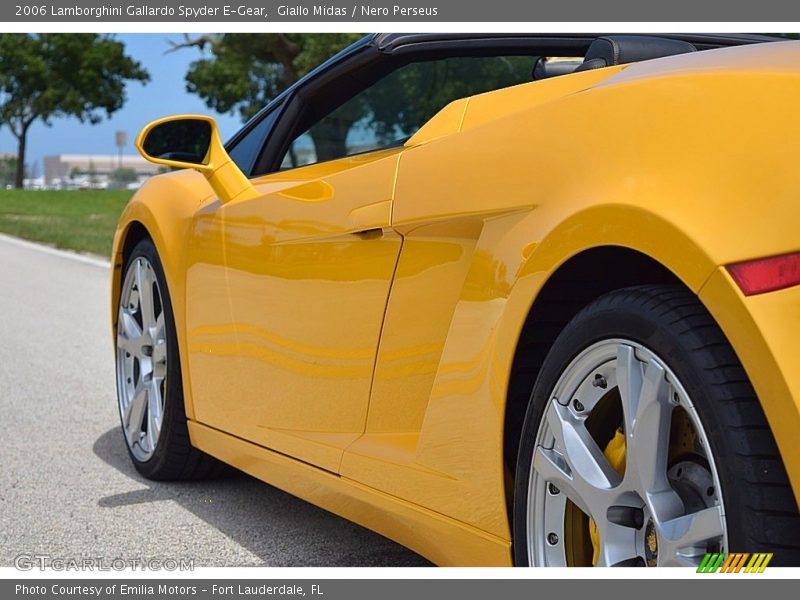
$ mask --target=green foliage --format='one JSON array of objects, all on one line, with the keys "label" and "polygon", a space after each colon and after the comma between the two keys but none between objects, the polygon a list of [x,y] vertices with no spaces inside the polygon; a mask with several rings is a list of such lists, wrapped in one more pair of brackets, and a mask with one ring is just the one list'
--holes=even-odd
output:
[{"label": "green foliage", "polygon": [[210,36],[174,46],[210,46],[210,56],[193,62],[186,76],[187,90],[200,96],[209,107],[219,112],[238,112],[244,121],[248,119],[272,99],[302,76],[340,50],[361,38],[363,34],[343,33],[238,33]]},{"label": "green foliage", "polygon": [[[83,122],[94,124],[120,109],[125,101],[125,86],[128,81],[148,82],[149,76],[139,63],[125,54],[123,44],[106,35],[91,33],[45,34],[18,34],[2,33],[0,37],[0,122],[7,125],[19,142],[18,153],[19,165],[24,163],[25,139],[30,125],[38,119],[49,125],[54,118],[72,116]],[[18,168],[16,185],[22,185],[22,171]]]},{"label": "green foliage", "polygon": [[80,191],[0,190],[0,231],[20,237],[53,245],[60,248],[109,256],[117,221],[133,192],[127,191],[89,190]]},{"label": "green foliage", "polygon": [[119,167],[111,172],[109,175],[109,180],[114,183],[121,184],[128,184],[137,181],[138,177],[136,171],[131,168]]},{"label": "green foliage", "polygon": [[7,156],[0,157],[0,186],[4,188],[9,185],[13,185],[17,168],[17,160],[15,157]]},{"label": "green foliage", "polygon": [[[359,152],[400,143],[410,136],[447,104],[457,99],[513,85],[530,82],[534,58],[525,56],[453,57],[432,61],[414,63],[401,67],[346,102],[311,127],[307,134],[314,148],[313,160],[329,160],[354,152]],[[298,138],[297,146],[308,145],[309,141]],[[293,156],[301,156],[296,147]],[[286,166],[298,166],[296,160]]]},{"label": "green foliage", "polygon": [[[373,137],[379,142],[388,142],[408,136],[445,105],[454,99],[531,80],[532,65],[531,57],[488,57],[455,59],[410,65],[395,72],[378,84],[339,107],[331,117],[317,122],[308,133],[316,160],[325,160],[344,155],[349,134]],[[238,112],[245,121],[292,83],[343,48],[359,39],[362,34],[335,34],[323,33],[305,34],[249,33],[206,36],[173,44],[177,48],[189,46],[210,47],[210,56],[194,62],[186,76],[188,91],[199,95],[209,107],[219,112]],[[297,162],[294,147],[290,152],[292,165]]]},{"label": "green foliage", "polygon": [[529,57],[458,57],[435,61],[414,64],[397,70],[359,96],[365,105],[364,112],[372,119],[379,140],[386,143],[412,134],[446,105],[456,99],[531,81],[533,59]]}]

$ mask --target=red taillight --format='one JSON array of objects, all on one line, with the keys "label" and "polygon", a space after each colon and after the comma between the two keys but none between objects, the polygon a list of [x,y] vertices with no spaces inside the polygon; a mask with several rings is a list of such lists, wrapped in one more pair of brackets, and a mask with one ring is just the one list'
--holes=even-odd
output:
[{"label": "red taillight", "polygon": [[800,284],[800,253],[793,253],[784,255],[765,258],[729,265],[727,269],[742,291],[747,296],[778,290]]}]

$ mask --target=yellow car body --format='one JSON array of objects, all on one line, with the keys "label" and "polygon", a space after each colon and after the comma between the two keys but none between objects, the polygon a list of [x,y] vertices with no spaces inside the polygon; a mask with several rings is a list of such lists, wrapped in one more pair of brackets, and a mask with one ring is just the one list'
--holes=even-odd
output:
[{"label": "yellow car body", "polygon": [[795,441],[800,427],[800,286],[745,297],[725,265],[800,250],[800,118],[800,43],[784,42],[695,53],[572,74],[460,99],[445,107],[402,146],[252,178],[254,191],[223,200],[202,174],[188,170],[157,176],[144,185],[125,209],[114,240],[112,318],[115,323],[124,253],[135,236],[150,235],[162,260],[174,310],[191,444],[258,478],[398,541],[439,565],[512,565],[505,441],[514,365],[527,319],[536,312],[539,295],[571,260],[608,247],[643,256],[667,269],[702,301],[732,344],[754,386],[780,450],[796,497],[800,492],[800,458]]}]

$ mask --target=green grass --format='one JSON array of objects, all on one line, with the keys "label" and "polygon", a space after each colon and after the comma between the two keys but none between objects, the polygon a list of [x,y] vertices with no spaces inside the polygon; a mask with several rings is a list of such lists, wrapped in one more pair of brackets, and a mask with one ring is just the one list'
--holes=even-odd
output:
[{"label": "green grass", "polygon": [[121,190],[109,191],[97,190],[75,191],[0,190],[0,232],[43,243],[64,249],[96,254],[106,257],[110,256],[113,237],[118,219],[133,192]]}]

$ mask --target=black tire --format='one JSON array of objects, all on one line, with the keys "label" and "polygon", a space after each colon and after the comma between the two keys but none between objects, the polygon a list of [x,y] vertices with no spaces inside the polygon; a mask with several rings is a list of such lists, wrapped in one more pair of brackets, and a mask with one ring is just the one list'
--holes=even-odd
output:
[{"label": "black tire", "polygon": [[623,289],[606,294],[583,309],[563,330],[551,348],[536,381],[525,417],[517,462],[513,506],[513,532],[515,565],[528,566],[526,517],[529,477],[536,435],[547,402],[561,373],[579,352],[598,341],[616,338],[630,339],[647,347],[665,359],[692,399],[709,441],[720,479],[728,533],[730,552],[774,552],[771,565],[800,566],[800,518],[797,504],[778,449],[757,397],[733,349],[711,316],[695,296],[681,286],[651,285]]},{"label": "black tire", "polygon": [[139,461],[130,450],[123,431],[123,439],[132,462],[139,473],[150,480],[195,480],[218,476],[226,471],[226,465],[191,446],[187,426],[182,384],[182,378],[174,318],[168,287],[161,262],[153,243],[148,239],[142,239],[134,248],[125,261],[122,277],[123,281],[131,263],[142,256],[152,265],[160,291],[165,319],[167,343],[167,370],[164,403],[164,413],[162,427],[155,450],[147,461]]}]

